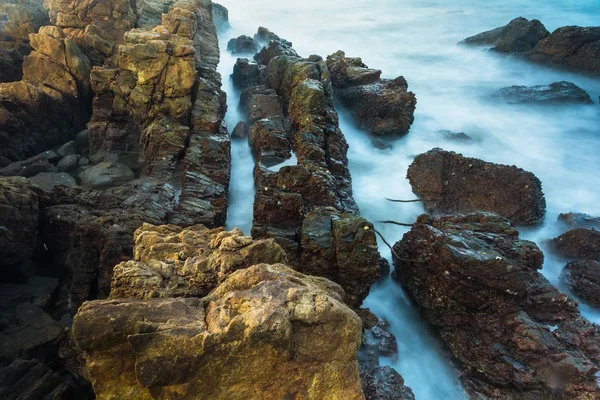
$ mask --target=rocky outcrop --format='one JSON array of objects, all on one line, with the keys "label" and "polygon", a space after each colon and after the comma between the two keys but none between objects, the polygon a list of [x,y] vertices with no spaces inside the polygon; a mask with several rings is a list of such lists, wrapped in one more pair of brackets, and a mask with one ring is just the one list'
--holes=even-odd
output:
[{"label": "rocky outcrop", "polygon": [[135,298],[139,299],[179,297],[203,297],[225,280],[234,271],[262,263],[283,263],[287,261],[284,250],[271,239],[254,241],[251,237],[243,236],[242,232],[237,229],[227,232],[222,227],[211,230],[199,224],[185,229],[174,225],[155,226],[146,223],[135,232],[134,260],[121,263],[115,267],[112,280],[110,298]]},{"label": "rocky outcrop", "polygon": [[402,75],[392,80],[380,78],[381,71],[368,68],[360,58],[352,58],[346,57],[344,52],[339,51],[327,57],[327,65],[331,73],[331,82],[334,88],[336,97],[344,107],[348,108],[360,128],[377,136],[392,135],[403,135],[407,134],[414,120],[414,113],[416,105],[416,98],[414,93],[408,91],[408,84]]},{"label": "rocky outcrop", "polygon": [[246,58],[238,58],[234,66],[233,73],[231,76],[234,86],[238,89],[242,90],[254,86],[263,84],[262,79],[262,74],[265,67],[253,61]]},{"label": "rocky outcrop", "polygon": [[571,82],[562,81],[560,82],[555,82],[549,85],[540,85],[528,87],[526,86],[510,86],[502,89],[496,94],[509,104],[522,104],[526,103],[537,104],[594,104],[587,92]]},{"label": "rocky outcrop", "polygon": [[416,157],[409,167],[407,176],[414,192],[423,198],[426,212],[446,214],[485,211],[496,213],[509,219],[517,225],[540,225],[545,214],[545,200],[542,190],[541,182],[531,173],[515,167],[489,163],[478,159],[464,157],[459,154],[438,149],[434,149]]},{"label": "rocky outcrop", "polygon": [[561,283],[565,285],[577,298],[594,307],[600,308],[600,262],[592,260],[576,261],[567,264],[563,270],[560,276]]},{"label": "rocky outcrop", "polygon": [[292,42],[280,37],[276,34],[267,28],[260,26],[257,31],[257,32],[253,37],[255,41],[264,47],[268,45],[271,41],[280,41],[285,45],[289,47],[293,47]]},{"label": "rocky outcrop", "polygon": [[227,45],[227,50],[233,54],[255,54],[259,49],[258,44],[249,36],[242,35],[238,37],[230,39]]},{"label": "rocky outcrop", "polygon": [[229,28],[230,24],[229,23],[229,16],[228,9],[222,5],[217,3],[212,2],[212,7],[213,17],[214,23],[218,31],[221,32]]},{"label": "rocky outcrop", "polygon": [[575,228],[550,241],[551,248],[561,255],[568,258],[600,260],[600,231],[595,229],[585,228]]},{"label": "rocky outcrop", "polygon": [[586,214],[580,213],[575,213],[571,212],[569,213],[562,213],[558,216],[558,220],[563,223],[570,227],[579,227],[600,230],[600,217],[594,217]]},{"label": "rocky outcrop", "polygon": [[550,34],[539,20],[535,19],[530,21],[523,17],[519,17],[511,21],[508,25],[484,32],[464,40],[459,44],[476,45],[493,45],[493,50],[504,53],[523,53],[532,50],[539,41],[549,36]]},{"label": "rocky outcrop", "polygon": [[551,35],[544,39],[539,41],[533,49],[525,55],[528,60],[536,62],[553,67],[559,67],[595,75],[600,74],[600,62],[597,57],[600,51],[600,27],[589,27],[565,26],[554,31]]},{"label": "rocky outcrop", "polygon": [[23,62],[23,81],[0,84],[0,142],[4,143],[0,148],[0,155],[12,161],[17,161],[35,155],[53,146],[66,142],[82,129],[89,117],[89,109],[92,94],[89,81],[90,65],[88,59],[71,40],[67,38],[61,29],[53,26],[45,26],[40,29],[38,34],[30,34],[30,44],[34,50]]},{"label": "rocky outcrop", "polygon": [[291,43],[282,40],[276,39],[277,40],[272,40],[264,47],[254,56],[254,60],[258,62],[259,65],[267,66],[272,59],[278,56],[288,56],[299,57],[295,50],[291,47]]},{"label": "rocky outcrop", "polygon": [[74,318],[73,335],[78,345],[83,351],[97,398],[121,398],[188,399],[197,398],[199,393],[210,399],[245,399],[252,398],[279,399],[288,397],[310,399],[337,398],[362,399],[356,356],[361,334],[361,322],[357,315],[342,303],[342,288],[325,279],[303,275],[280,264],[270,265],[262,264],[235,272],[205,298],[134,300],[104,300],[85,303]]},{"label": "rocky outcrop", "polygon": [[398,372],[391,367],[387,366],[381,366],[370,370],[361,370],[361,377],[362,387],[366,400],[414,400],[415,398],[411,388],[404,385],[404,380]]},{"label": "rocky outcrop", "polygon": [[462,373],[461,380],[471,398],[540,399],[556,397],[579,399],[600,397],[600,390],[595,376],[600,360],[600,332],[597,327],[581,317],[576,304],[554,288],[538,271],[542,267],[543,255],[535,243],[520,239],[518,233],[505,218],[482,213],[434,218],[424,214],[401,241],[394,246],[396,275],[429,322],[439,333],[444,343],[448,346]]}]

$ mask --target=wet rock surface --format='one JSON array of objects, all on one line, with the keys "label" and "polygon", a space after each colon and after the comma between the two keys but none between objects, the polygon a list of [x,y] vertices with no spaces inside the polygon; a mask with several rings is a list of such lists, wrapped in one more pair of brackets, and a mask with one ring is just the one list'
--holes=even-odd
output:
[{"label": "wet rock surface", "polygon": [[578,298],[584,302],[596,308],[600,308],[600,262],[592,260],[578,261],[568,263],[563,270],[560,276],[561,282]]},{"label": "wet rock surface", "polygon": [[529,51],[533,49],[539,41],[549,36],[550,34],[539,20],[530,20],[520,17],[509,22],[506,26],[493,29],[465,39],[459,44],[476,45],[493,45],[492,49],[499,52],[506,53],[521,53]]},{"label": "wet rock surface", "polygon": [[595,229],[583,228],[575,228],[550,241],[551,248],[561,255],[570,258],[600,260],[600,231]]},{"label": "wet rock surface", "polygon": [[253,61],[246,58],[239,58],[234,66],[233,74],[231,76],[233,82],[236,87],[241,90],[254,86],[261,85],[262,83],[262,74],[264,67]]},{"label": "wet rock surface", "polygon": [[508,103],[513,104],[522,104],[526,103],[541,104],[594,104],[587,92],[571,82],[562,81],[553,83],[549,85],[541,85],[528,87],[526,86],[514,86],[503,88],[496,94],[503,99]]},{"label": "wet rock surface", "polygon": [[339,51],[327,57],[327,65],[331,74],[331,82],[334,88],[335,96],[344,107],[348,108],[360,128],[377,136],[392,135],[403,135],[407,134],[414,120],[414,113],[416,105],[416,97],[413,93],[408,91],[408,84],[402,75],[392,80],[380,78],[381,71],[368,68],[360,58],[354,58],[346,57],[344,52]]},{"label": "wet rock surface", "polygon": [[558,216],[558,220],[570,227],[576,227],[589,228],[593,229],[600,230],[600,217],[596,217],[581,213],[575,213],[571,212],[569,213],[562,213]]},{"label": "wet rock surface", "polygon": [[259,46],[252,37],[242,35],[236,38],[232,38],[227,45],[227,50],[234,54],[255,54],[259,50]]},{"label": "wet rock surface", "polygon": [[540,181],[531,173],[515,167],[490,163],[477,159],[464,157],[459,154],[438,149],[433,149],[416,157],[408,170],[407,176],[414,192],[424,199],[424,207],[428,212],[445,214],[484,211],[493,212],[510,219],[516,225],[538,225],[542,223],[545,213],[545,201]]},{"label": "wet rock surface", "polygon": [[431,325],[436,329],[456,360],[462,373],[461,380],[470,397],[515,398],[539,399],[560,396],[566,398],[596,398],[600,392],[595,376],[600,359],[599,328],[581,317],[575,303],[554,288],[538,271],[542,267],[543,255],[534,243],[520,239],[518,233],[505,218],[483,213],[435,218],[423,214],[401,241],[394,246],[397,257],[394,261],[397,276]]},{"label": "wet rock surface", "polygon": [[[262,264],[235,272],[204,299],[102,300],[85,303],[75,318],[73,332],[75,340],[84,352],[95,392],[98,397],[123,397],[170,399],[176,394],[181,399],[196,398],[199,392],[211,399],[246,399],[264,391],[264,384],[268,382],[268,398],[283,398],[290,393],[300,398],[317,399],[333,396],[354,399],[362,399],[356,355],[361,333],[361,322],[357,315],[342,303],[342,289],[327,279],[305,276],[281,264],[270,265]],[[142,332],[138,328],[141,324],[145,327]]]},{"label": "wet rock surface", "polygon": [[382,366],[369,370],[361,370],[361,382],[364,395],[366,400],[414,400],[415,396],[410,388],[404,385],[404,380],[398,372],[389,366]]}]

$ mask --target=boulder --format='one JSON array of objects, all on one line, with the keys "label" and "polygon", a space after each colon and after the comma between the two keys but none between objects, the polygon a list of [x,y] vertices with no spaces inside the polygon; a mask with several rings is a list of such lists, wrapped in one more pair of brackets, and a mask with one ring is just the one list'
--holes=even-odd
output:
[{"label": "boulder", "polygon": [[232,138],[239,139],[245,139],[248,135],[248,128],[247,124],[243,121],[239,121],[236,125],[231,134]]},{"label": "boulder", "polygon": [[57,167],[58,171],[61,172],[68,172],[76,168],[78,164],[78,161],[79,157],[75,154],[71,154],[64,157],[58,162]]},{"label": "boulder", "polygon": [[361,381],[364,394],[366,400],[414,400],[415,398],[411,388],[404,385],[404,380],[399,373],[389,366],[383,366],[368,370],[361,368]]},{"label": "boulder", "polygon": [[485,211],[496,213],[509,219],[517,225],[538,225],[542,223],[545,213],[545,202],[541,182],[531,173],[515,167],[490,163],[478,159],[468,158],[456,153],[436,148],[416,157],[408,169],[407,177],[415,194],[423,198],[426,212],[446,214]]},{"label": "boulder", "polygon": [[596,308],[600,308],[600,262],[592,260],[586,260],[584,261],[577,261],[568,263],[563,270],[560,276],[561,283],[565,285],[572,293],[584,302]]},{"label": "boulder", "polygon": [[549,85],[540,85],[528,87],[526,86],[517,86],[505,87],[498,91],[497,96],[502,97],[508,104],[522,104],[526,103],[541,104],[594,104],[587,92],[571,82],[562,81],[560,82],[555,82]]},{"label": "boulder", "polygon": [[179,297],[203,297],[227,278],[232,272],[260,263],[278,263],[287,261],[284,250],[271,239],[254,241],[251,237],[244,236],[238,229],[228,232],[221,228],[211,230],[199,224],[185,229],[172,225],[156,226],[144,223],[134,234],[134,260],[120,263],[114,269],[111,287],[110,298],[135,298],[139,299]]},{"label": "boulder", "polygon": [[467,143],[472,142],[473,138],[464,132],[455,132],[448,130],[442,130],[438,132],[447,140],[462,143]]},{"label": "boulder", "polygon": [[502,26],[486,31],[482,32],[473,36],[467,38],[463,40],[458,43],[460,45],[477,45],[481,46],[485,45],[489,46],[493,46],[496,42],[500,36],[505,27],[506,26]]},{"label": "boulder", "polygon": [[407,134],[414,120],[414,113],[416,105],[416,98],[414,93],[408,91],[408,84],[402,75],[392,80],[380,78],[381,71],[370,69],[364,64],[360,58],[352,58],[346,57],[344,52],[339,51],[327,57],[327,65],[331,73],[331,82],[334,88],[335,95],[342,105],[350,110],[352,116],[360,128],[378,136]]},{"label": "boulder", "polygon": [[600,27],[589,27],[565,26],[554,31],[551,35],[544,39],[539,41],[535,47],[524,55],[528,60],[553,67],[565,68],[571,70],[596,75],[600,74],[600,62],[597,55],[600,54]]},{"label": "boulder", "polygon": [[280,37],[273,32],[272,32],[267,28],[261,26],[258,29],[256,34],[254,34],[254,40],[262,46],[266,46],[272,41],[280,41],[286,45],[292,48],[292,43]]},{"label": "boulder", "polygon": [[542,268],[543,254],[533,242],[520,239],[518,231],[512,227],[508,219],[485,212],[436,218],[426,215],[420,216],[409,232],[394,247],[396,275],[413,300],[450,350],[461,373],[460,378],[470,398],[542,399],[555,397],[579,399],[599,397],[600,391],[595,375],[600,361],[600,328],[581,317],[576,303],[554,288],[538,270]]},{"label": "boulder", "polygon": [[558,220],[570,227],[579,227],[600,230],[600,217],[594,217],[586,214],[580,213],[562,213],[558,216]]},{"label": "boulder", "polygon": [[69,174],[65,172],[56,173],[50,172],[43,172],[27,179],[32,183],[38,186],[47,191],[51,191],[57,186],[75,186],[76,182],[74,178]]},{"label": "boulder", "polygon": [[77,152],[77,143],[74,141],[69,141],[57,149],[57,153],[60,158],[65,157],[69,155],[76,154]]},{"label": "boulder", "polygon": [[550,241],[552,249],[561,255],[568,258],[600,260],[600,231],[595,229],[585,228],[575,228]]},{"label": "boulder", "polygon": [[78,176],[81,181],[81,185],[89,187],[96,188],[108,187],[132,180],[135,176],[134,172],[126,165],[118,163],[102,162],[81,172]]},{"label": "boulder", "polygon": [[271,40],[266,47],[264,47],[254,56],[254,60],[260,65],[267,66],[272,59],[278,56],[288,56],[299,57],[295,50],[291,47],[291,43],[285,41],[277,40]]},{"label": "boulder", "polygon": [[279,399],[290,397],[308,399],[339,398],[364,400],[360,385],[356,357],[361,335],[361,323],[359,317],[341,302],[343,289],[326,279],[303,275],[281,264],[270,265],[260,264],[234,273],[205,298],[133,300],[103,300],[84,303],[74,320],[73,335],[77,344],[83,351],[97,398],[116,398],[195,399],[200,392],[204,398],[230,400],[254,398],[258,392],[263,399]]},{"label": "boulder", "polygon": [[258,44],[249,36],[242,35],[238,37],[230,39],[227,45],[227,50],[233,54],[255,54],[259,49]]},{"label": "boulder", "polygon": [[262,72],[265,68],[260,66],[257,63],[246,58],[238,58],[234,66],[233,73],[231,76],[234,86],[241,90],[254,86],[261,85],[262,83]]},{"label": "boulder", "polygon": [[487,31],[463,40],[458,44],[475,45],[493,45],[493,50],[504,53],[523,53],[532,50],[540,40],[544,39],[550,35],[542,23],[538,19],[529,20],[522,17],[518,17],[509,22],[506,26]]}]

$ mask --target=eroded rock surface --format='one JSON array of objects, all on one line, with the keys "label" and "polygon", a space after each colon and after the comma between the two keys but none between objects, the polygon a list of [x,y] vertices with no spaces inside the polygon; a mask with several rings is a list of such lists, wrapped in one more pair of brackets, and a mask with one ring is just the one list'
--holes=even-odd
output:
[{"label": "eroded rock surface", "polygon": [[586,303],[600,309],[600,262],[592,260],[585,261],[577,261],[568,263],[563,270],[560,276],[562,283],[566,285],[573,294]]},{"label": "eroded rock surface", "polygon": [[580,259],[590,259],[600,261],[600,231],[588,228],[575,228],[561,235],[550,242],[553,250],[566,257]]},{"label": "eroded rock surface", "polygon": [[514,86],[503,88],[498,92],[498,96],[502,97],[507,103],[514,104],[532,103],[535,104],[594,104],[587,92],[571,82],[562,81],[560,82],[555,82],[549,85],[541,85],[528,87],[526,86]]},{"label": "eroded rock surface", "polygon": [[493,212],[510,219],[516,225],[539,225],[543,220],[545,213],[545,201],[540,181],[531,173],[515,167],[490,163],[478,159],[465,157],[459,154],[436,148],[416,157],[408,170],[407,176],[414,192],[425,200],[424,205],[428,212],[445,214],[484,211]]},{"label": "eroded rock surface", "polygon": [[429,323],[437,330],[457,361],[462,372],[461,381],[472,398],[543,399],[555,396],[577,399],[596,398],[600,393],[595,375],[600,361],[599,329],[581,316],[576,304],[553,287],[538,271],[542,267],[543,255],[535,243],[520,239],[518,233],[505,218],[483,213],[434,218],[423,214],[412,228],[394,248],[398,258],[394,260],[396,274]]}]

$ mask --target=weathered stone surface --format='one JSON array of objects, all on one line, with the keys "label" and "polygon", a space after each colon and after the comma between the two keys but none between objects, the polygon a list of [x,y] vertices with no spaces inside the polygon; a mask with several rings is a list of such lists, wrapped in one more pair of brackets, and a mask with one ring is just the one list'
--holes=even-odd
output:
[{"label": "weathered stone surface", "polygon": [[600,231],[595,229],[583,228],[575,228],[561,235],[550,242],[553,249],[563,256],[571,258],[584,259],[600,260]]},{"label": "weathered stone surface", "polygon": [[250,54],[254,55],[259,49],[258,44],[249,36],[242,35],[238,37],[230,39],[227,45],[227,50],[233,54]]},{"label": "weathered stone surface", "polygon": [[496,94],[503,98],[507,103],[514,104],[532,103],[537,104],[594,104],[587,92],[571,82],[562,81],[560,82],[555,82],[549,85],[541,85],[528,87],[526,86],[514,86],[503,88]]},{"label": "weathered stone surface", "polygon": [[338,398],[364,399],[359,382],[356,354],[360,340],[361,322],[357,315],[341,302],[342,288],[325,279],[303,275],[280,264],[266,265],[262,264],[235,272],[208,296],[203,299],[106,300],[85,303],[74,319],[73,335],[79,347],[83,350],[97,398],[125,398],[188,399],[197,398],[199,392],[205,398],[234,400],[251,398],[280,399],[288,397],[308,399]]},{"label": "weathered stone surface", "polygon": [[214,23],[216,27],[219,32],[224,31],[230,27],[228,15],[229,16],[227,8],[220,4],[212,2],[212,10]]},{"label": "weathered stone surface", "polygon": [[245,139],[248,135],[248,128],[247,124],[243,121],[239,121],[236,125],[231,134],[232,138],[239,139]]},{"label": "weathered stone surface", "polygon": [[414,93],[408,91],[408,85],[404,77],[399,77],[393,80],[379,78],[382,71],[370,69],[364,64],[360,58],[347,58],[344,52],[339,51],[327,57],[327,65],[331,73],[331,82],[335,90],[335,94],[341,104],[349,109],[359,127],[375,135],[403,135],[407,134],[414,120],[414,113],[416,105],[416,98]]},{"label": "weathered stone surface", "polygon": [[366,400],[414,400],[415,396],[410,388],[404,385],[404,380],[399,373],[389,366],[385,366],[372,369],[361,369],[361,379],[363,392]]},{"label": "weathered stone surface", "polygon": [[498,39],[503,30],[504,30],[505,26],[495,28],[488,31],[485,31],[475,35],[467,38],[459,42],[458,44],[473,45],[486,45],[493,46]]},{"label": "weathered stone surface", "polygon": [[545,201],[540,181],[531,173],[515,167],[489,163],[478,159],[464,157],[459,154],[438,149],[434,149],[416,157],[408,170],[407,176],[414,192],[426,200],[424,205],[427,212],[447,214],[480,211],[493,212],[510,219],[516,225],[537,225],[542,222],[545,214]]},{"label": "weathered stone surface", "polygon": [[292,43],[280,37],[273,32],[272,32],[267,28],[261,26],[258,29],[256,34],[254,34],[254,40],[262,46],[266,46],[272,41],[279,41],[283,42],[286,46],[292,47]]},{"label": "weathered stone surface", "polygon": [[32,183],[48,191],[52,190],[57,186],[76,186],[76,181],[72,176],[65,172],[56,173],[50,172],[43,172],[27,179]]},{"label": "weathered stone surface", "polygon": [[263,68],[256,63],[246,58],[238,58],[234,66],[233,73],[231,76],[233,82],[236,87],[241,90],[254,86],[261,85],[262,83],[262,74]]},{"label": "weathered stone surface", "polygon": [[580,213],[574,213],[562,213],[558,216],[558,220],[564,223],[568,226],[573,227],[579,227],[600,230],[600,217],[594,217],[586,214]]},{"label": "weathered stone surface", "polygon": [[129,181],[135,178],[134,172],[126,165],[118,163],[102,162],[81,172],[78,176],[83,186],[94,188],[108,187]]},{"label": "weathered stone surface", "polygon": [[178,297],[203,297],[227,278],[233,271],[262,263],[281,263],[287,261],[285,251],[271,239],[255,241],[250,237],[245,236],[237,229],[228,232],[221,228],[211,230],[199,224],[185,229],[172,225],[155,226],[145,223],[135,232],[134,260],[121,263],[115,267],[111,287],[110,298],[136,298],[140,299]]},{"label": "weathered stone surface", "polygon": [[283,41],[277,39],[275,40],[271,40],[266,47],[264,47],[254,56],[254,60],[258,62],[259,65],[267,66],[272,59],[278,56],[288,56],[299,57],[295,50],[291,47],[291,43]]},{"label": "weathered stone surface", "polygon": [[0,371],[0,398],[7,400],[37,400],[41,399],[64,400],[69,400],[84,399],[85,393],[79,392],[73,383],[68,380],[63,378],[43,363],[38,360],[28,360],[18,359]]},{"label": "weathered stone surface", "polygon": [[592,260],[578,261],[568,263],[563,270],[560,276],[561,281],[573,294],[586,303],[600,309],[600,262]]},{"label": "weathered stone surface", "polygon": [[423,214],[412,228],[394,247],[397,257],[394,261],[396,274],[429,323],[437,330],[455,358],[462,372],[461,379],[471,398],[543,399],[555,396],[577,399],[596,398],[600,393],[595,377],[600,359],[600,333],[597,327],[581,317],[575,303],[559,292],[537,271],[542,268],[543,254],[534,243],[519,239],[518,233],[505,218],[485,213],[440,217],[437,219]]},{"label": "weathered stone surface", "polygon": [[28,42],[30,33],[35,33],[48,22],[48,16],[43,7],[41,0],[4,0],[0,6],[0,14],[4,16],[0,21],[0,41]]},{"label": "weathered stone surface", "polygon": [[535,47],[524,56],[529,60],[551,66],[560,67],[572,70],[596,75],[600,73],[600,63],[598,55],[600,54],[600,27],[589,27],[565,26],[554,31],[551,35],[544,39],[539,41]]},{"label": "weathered stone surface", "polygon": [[28,44],[9,41],[5,42],[0,41],[0,83],[5,82],[14,82],[22,80],[22,64],[25,56],[26,56],[31,52],[31,48]]},{"label": "weathered stone surface", "polygon": [[539,20],[534,19],[530,21],[523,17],[519,17],[512,20],[505,26],[481,33],[463,40],[458,44],[479,45],[493,45],[493,50],[504,53],[523,53],[532,50],[539,41],[549,36],[550,34]]}]

